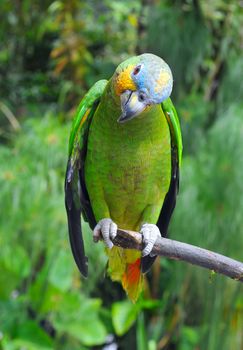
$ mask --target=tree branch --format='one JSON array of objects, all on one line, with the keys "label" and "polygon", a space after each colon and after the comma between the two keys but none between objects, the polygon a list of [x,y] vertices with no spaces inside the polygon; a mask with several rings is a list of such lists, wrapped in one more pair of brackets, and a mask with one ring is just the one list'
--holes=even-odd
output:
[{"label": "tree branch", "polygon": [[[164,256],[170,259],[180,260],[209,269],[238,281],[243,282],[243,263],[205,249],[195,246],[166,238],[158,238],[153,248],[152,253],[160,256]],[[118,229],[117,235],[113,241],[114,245],[124,248],[134,249],[139,250],[143,249],[142,237],[140,233],[132,231]]]}]

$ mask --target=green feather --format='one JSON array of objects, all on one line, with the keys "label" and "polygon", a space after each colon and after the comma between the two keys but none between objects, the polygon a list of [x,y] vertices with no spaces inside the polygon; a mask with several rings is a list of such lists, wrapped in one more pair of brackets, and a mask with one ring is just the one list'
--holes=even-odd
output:
[{"label": "green feather", "polygon": [[[97,82],[91,87],[91,88],[81,101],[78,108],[75,116],[73,122],[70,135],[69,142],[69,157],[71,156],[74,150],[75,145],[75,141],[77,142],[79,138],[80,140],[80,135],[78,132],[80,128],[81,123],[87,111],[91,108],[92,113],[89,114],[88,119],[91,119],[95,109],[96,109],[96,106],[94,106],[95,102],[100,99],[104,91],[107,84],[107,80],[101,80]],[[85,123],[81,129],[83,135],[85,132],[85,128],[88,123]]]},{"label": "green feather", "polygon": [[81,211],[85,217],[88,212],[90,220],[95,221],[92,217],[92,210],[89,205],[87,207],[87,202],[85,194],[81,196],[84,198],[81,206],[81,199],[80,184],[82,180],[80,177],[80,171],[83,165],[88,131],[91,120],[101,96],[104,92],[107,81],[103,80],[96,83],[88,92],[82,100],[77,111],[72,127],[69,143],[69,156],[66,173],[65,182],[65,203],[68,220],[70,242],[74,258],[81,273],[87,278],[88,270],[87,257],[85,257],[84,245],[82,236],[81,219]]},{"label": "green feather", "polygon": [[170,130],[172,135],[173,143],[176,145],[177,149],[178,156],[179,166],[181,166],[182,154],[183,147],[182,142],[182,138],[180,125],[178,116],[175,108],[170,98],[168,98],[161,104],[163,110],[165,114],[170,127]]}]

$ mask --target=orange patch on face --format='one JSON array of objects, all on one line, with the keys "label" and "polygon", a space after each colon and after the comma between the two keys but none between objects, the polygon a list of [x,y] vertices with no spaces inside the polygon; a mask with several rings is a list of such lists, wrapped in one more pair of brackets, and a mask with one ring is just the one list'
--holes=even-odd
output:
[{"label": "orange patch on face", "polygon": [[158,93],[161,89],[161,87],[166,86],[168,83],[171,77],[169,73],[165,71],[161,71],[158,78],[156,80],[155,92]]},{"label": "orange patch on face", "polygon": [[115,80],[115,91],[118,96],[123,92],[126,90],[130,90],[134,91],[136,90],[136,86],[131,77],[131,72],[133,68],[133,65],[128,65],[127,68],[120,72],[116,79]]}]

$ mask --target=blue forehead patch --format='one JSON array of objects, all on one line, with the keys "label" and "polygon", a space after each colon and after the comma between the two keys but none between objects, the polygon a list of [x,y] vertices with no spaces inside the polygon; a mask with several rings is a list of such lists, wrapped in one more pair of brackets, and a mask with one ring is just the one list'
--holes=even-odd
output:
[{"label": "blue forehead patch", "polygon": [[[138,89],[143,91],[148,94],[148,95],[152,103],[160,103],[169,97],[172,91],[173,84],[173,80],[171,71],[168,65],[160,58],[154,55],[150,54],[145,54],[140,56],[141,60],[137,67],[141,67],[138,73],[136,69],[131,73],[131,76]],[[168,81],[161,79],[162,73],[168,74]]]}]

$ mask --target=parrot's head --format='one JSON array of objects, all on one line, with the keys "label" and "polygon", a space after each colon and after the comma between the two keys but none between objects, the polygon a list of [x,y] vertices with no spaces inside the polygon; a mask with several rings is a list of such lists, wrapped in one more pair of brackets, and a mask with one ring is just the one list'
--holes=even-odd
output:
[{"label": "parrot's head", "polygon": [[112,81],[115,95],[119,96],[120,100],[122,113],[118,121],[121,123],[129,120],[137,116],[154,104],[159,104],[169,97],[172,91],[173,81],[171,70],[164,60],[153,54],[146,53],[141,55],[130,58],[125,61],[118,66],[114,74]]}]

